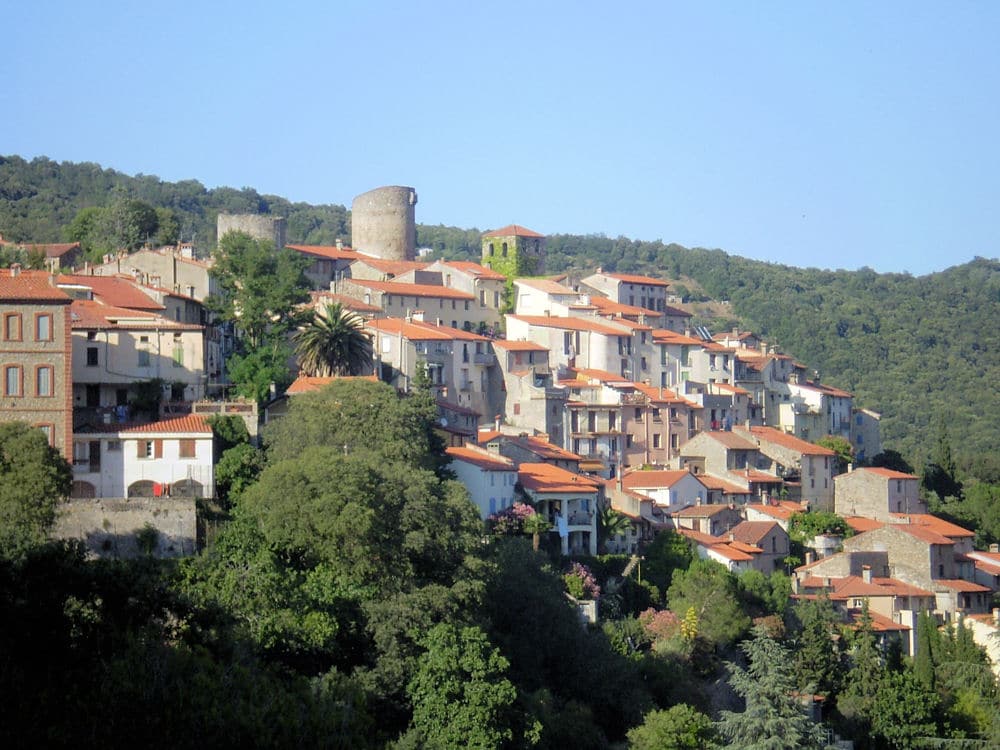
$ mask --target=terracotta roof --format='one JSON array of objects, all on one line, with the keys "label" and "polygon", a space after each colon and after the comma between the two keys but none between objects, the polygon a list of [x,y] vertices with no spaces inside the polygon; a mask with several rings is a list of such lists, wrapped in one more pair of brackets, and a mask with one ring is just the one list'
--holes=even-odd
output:
[{"label": "terracotta roof", "polygon": [[758,446],[745,438],[731,431],[714,430],[714,431],[707,430],[700,433],[713,440],[720,443],[730,449],[737,450],[749,450],[758,451]]},{"label": "terracotta roof", "polygon": [[687,400],[669,388],[647,385],[640,383],[635,383],[635,389],[648,397],[652,403],[671,404],[680,404],[692,408],[702,408],[697,403]]},{"label": "terracotta roof", "polygon": [[872,582],[898,596],[909,596],[930,597],[935,596],[933,592],[927,590],[914,585],[894,578],[882,577],[873,577]]},{"label": "terracotta roof", "polygon": [[335,381],[342,380],[364,380],[374,382],[380,382],[378,378],[374,375],[362,376],[307,376],[299,375],[291,385],[286,389],[286,394],[295,395],[318,390]]},{"label": "terracotta roof", "polygon": [[640,275],[603,272],[602,273],[606,276],[623,282],[651,286],[668,287],[669,283],[661,279]]},{"label": "terracotta roof", "polygon": [[617,317],[615,318],[607,318],[608,320],[612,320],[616,323],[634,331],[652,330],[652,327],[644,323],[637,322],[625,317]]},{"label": "terracotta roof", "polygon": [[492,269],[470,261],[442,261],[441,264],[480,278],[495,280],[505,280],[506,276]]},{"label": "terracotta roof", "polygon": [[363,256],[356,259],[354,263],[362,263],[371,267],[381,272],[395,276],[415,270],[420,270],[427,267],[428,263],[420,261],[394,260]]},{"label": "terracotta roof", "polygon": [[625,472],[622,477],[622,483],[625,488],[668,488],[687,477],[699,478],[688,470],[638,470]]},{"label": "terracotta roof", "polygon": [[578,292],[560,283],[544,278],[518,278],[514,280],[515,285],[522,285],[550,294],[566,296],[577,296]]},{"label": "terracotta roof", "polygon": [[[673,517],[682,518],[710,518],[725,511],[731,511],[728,505],[720,504],[701,504],[699,505],[690,505],[669,514]],[[719,542],[724,541],[720,539]]]},{"label": "terracotta roof", "polygon": [[756,545],[776,528],[781,530],[780,525],[775,522],[769,521],[742,521],[727,532],[732,536],[735,541]]},{"label": "terracotta roof", "polygon": [[486,337],[459,329],[450,327],[433,325],[425,322],[415,321],[408,322],[397,317],[366,321],[365,326],[378,331],[395,335],[401,334],[410,341],[433,340],[445,341],[450,340],[479,341],[490,341]]},{"label": "terracotta roof", "polygon": [[711,490],[717,490],[721,491],[725,494],[744,495],[749,495],[750,491],[742,487],[710,474],[696,474],[697,478],[707,487]]},{"label": "terracotta roof", "polygon": [[16,242],[0,239],[0,246],[14,247],[23,248],[30,251],[43,251],[47,258],[58,258],[75,249],[80,249],[80,242],[64,243],[46,243],[24,242]]},{"label": "terracotta roof", "polygon": [[783,480],[775,475],[752,469],[730,470],[729,475],[751,483],[764,484],[774,484],[783,483]]},{"label": "terracotta roof", "polygon": [[311,291],[310,296],[314,304],[329,304],[338,303],[343,307],[350,310],[360,312],[382,312],[382,308],[377,306],[365,303],[355,298],[346,295],[334,293],[326,291]]},{"label": "terracotta roof", "polygon": [[477,417],[482,416],[481,412],[474,409],[440,399],[436,399],[436,403],[438,407],[451,413],[469,416],[473,416]]},{"label": "terracotta roof", "polygon": [[853,470],[857,472],[866,472],[875,474],[888,479],[919,479],[916,476],[881,467],[864,467]]},{"label": "terracotta roof", "polygon": [[692,540],[705,547],[712,547],[723,544],[723,540],[717,537],[694,530],[681,527],[674,530],[678,534]]},{"label": "terracotta roof", "polygon": [[336,260],[346,260],[365,259],[370,257],[346,247],[311,245],[286,244],[286,247],[304,254],[327,259]]},{"label": "terracotta roof", "polygon": [[897,529],[927,543],[939,545],[953,545],[953,540],[926,527],[912,524],[889,524],[889,527]]},{"label": "terracotta roof", "polygon": [[806,455],[829,456],[837,455],[833,450],[811,443],[772,427],[762,426],[750,426],[750,433],[756,438]]},{"label": "terracotta roof", "polygon": [[937,533],[950,538],[971,538],[975,536],[975,532],[969,530],[938,517],[930,514],[912,514],[890,513],[894,523],[917,525],[927,528]]},{"label": "terracotta roof", "polygon": [[581,456],[557,446],[546,440],[535,436],[512,436],[508,439],[515,444],[530,451],[543,458],[555,460],[560,460],[581,461]]},{"label": "terracotta roof", "polygon": [[49,301],[66,304],[70,302],[70,297],[63,291],[57,288],[52,282],[53,277],[46,271],[22,270],[14,275],[10,269],[0,269],[0,300],[7,302],[32,301]]},{"label": "terracotta roof", "polygon": [[644,316],[654,318],[660,317],[661,313],[653,310],[639,307],[618,302],[606,297],[591,295],[590,299],[592,307],[596,307],[601,315],[609,315],[630,316],[635,317]]},{"label": "terracotta roof", "polygon": [[741,387],[726,383],[717,382],[711,384],[711,387],[718,390],[729,391],[736,394],[743,395],[749,395],[749,391]]},{"label": "terracotta roof", "polygon": [[655,343],[663,343],[685,345],[694,345],[701,346],[705,343],[701,339],[697,339],[689,336],[666,329],[655,329],[652,334]]},{"label": "terracotta roof", "polygon": [[543,351],[548,352],[549,348],[531,341],[518,340],[514,341],[507,339],[492,339],[493,346],[512,351]]},{"label": "terracotta roof", "polygon": [[[906,632],[910,630],[908,626],[896,623],[889,618],[876,612],[869,611],[869,615],[871,620],[871,627],[874,632]],[[852,608],[847,610],[849,615],[853,620],[855,628],[860,627],[860,623],[862,615],[862,610],[857,608]]]},{"label": "terracotta roof", "polygon": [[844,599],[860,597],[871,597],[894,596],[893,592],[874,583],[874,580],[867,584],[861,576],[847,576],[845,577],[831,579],[832,591],[830,595],[830,599]]},{"label": "terracotta roof", "polygon": [[629,336],[629,332],[606,325],[589,319],[573,317],[539,316],[507,315],[508,319],[524,322],[530,325],[541,327],[594,332],[604,335],[619,336]]},{"label": "terracotta roof", "polygon": [[61,275],[56,282],[61,286],[71,285],[88,287],[92,290],[94,299],[109,305],[124,308],[149,311],[156,311],[165,310],[164,306],[143,291],[141,286],[136,283],[132,277],[116,276],[72,275]]},{"label": "terracotta roof", "polygon": [[881,528],[885,525],[885,523],[865,517],[852,516],[850,517],[845,517],[845,521],[856,533],[862,533]]},{"label": "terracotta roof", "polygon": [[935,579],[935,582],[953,590],[963,593],[983,593],[990,592],[991,588],[972,582],[961,579]]},{"label": "terracotta roof", "polygon": [[144,311],[107,305],[93,300],[73,300],[71,304],[71,325],[73,329],[97,329],[154,330],[158,329],[174,331],[202,331],[203,325],[180,323],[159,315]]},{"label": "terracotta roof", "polygon": [[517,470],[513,462],[508,458],[495,454],[487,453],[483,451],[465,447],[448,447],[445,452],[454,460],[459,460],[473,465],[488,471],[502,471],[513,472]]},{"label": "terracotta roof", "polygon": [[598,483],[587,477],[566,470],[548,463],[521,463],[518,469],[520,482],[526,489],[538,492],[548,493],[553,492],[574,492],[587,493],[597,491]]},{"label": "terracotta roof", "polygon": [[981,571],[989,575],[1000,575],[1000,560],[996,559],[981,559],[977,557],[973,557],[973,561],[976,569]]},{"label": "terracotta roof", "polygon": [[781,501],[777,504],[767,504],[759,503],[749,504],[745,507],[780,520],[787,521],[796,513],[802,513],[806,512],[806,505],[792,501]]},{"label": "terracotta roof", "polygon": [[405,296],[439,298],[456,299],[474,301],[475,297],[470,294],[454,288],[436,285],[420,284],[413,284],[391,281],[377,281],[365,279],[350,278],[350,283],[384,293]]},{"label": "terracotta roof", "polygon": [[739,548],[736,545],[723,543],[710,546],[709,550],[718,554],[734,562],[750,562],[754,560],[753,555]]},{"label": "terracotta roof", "polygon": [[542,238],[545,236],[519,225],[513,224],[501,228],[484,233],[482,237],[503,237],[516,236],[534,238]]},{"label": "terracotta roof", "polygon": [[825,384],[812,381],[805,381],[805,383],[793,384],[803,388],[813,389],[829,396],[845,398],[853,398],[853,394],[843,390]]},{"label": "terracotta roof", "polygon": [[147,424],[124,427],[118,431],[122,434],[179,433],[193,433],[212,434],[212,429],[203,415],[192,414]]}]

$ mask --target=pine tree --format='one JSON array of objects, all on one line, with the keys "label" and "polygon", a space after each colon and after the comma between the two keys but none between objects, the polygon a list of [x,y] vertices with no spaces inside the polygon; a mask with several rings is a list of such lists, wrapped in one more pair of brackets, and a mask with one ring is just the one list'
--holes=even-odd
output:
[{"label": "pine tree", "polygon": [[718,724],[720,734],[729,741],[729,747],[745,750],[799,750],[825,747],[820,727],[809,718],[796,691],[789,652],[758,625],[754,630],[754,638],[743,643],[742,648],[749,662],[746,669],[730,664],[730,685],[745,700],[746,708],[742,713],[724,711]]},{"label": "pine tree", "polygon": [[837,618],[828,597],[824,596],[814,601],[805,601],[796,606],[796,613],[801,620],[802,630],[798,637],[798,646],[795,656],[795,669],[798,687],[803,690],[809,687],[830,698],[838,692],[841,668],[840,655],[833,637],[833,626]]}]

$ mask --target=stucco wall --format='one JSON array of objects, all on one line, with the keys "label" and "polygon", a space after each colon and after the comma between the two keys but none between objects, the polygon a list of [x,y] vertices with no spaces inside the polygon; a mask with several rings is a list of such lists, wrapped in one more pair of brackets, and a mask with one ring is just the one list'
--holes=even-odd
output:
[{"label": "stucco wall", "polygon": [[148,525],[158,532],[153,553],[155,557],[180,557],[194,554],[196,550],[197,513],[194,499],[180,498],[138,498],[127,500],[72,500],[62,505],[52,534],[54,538],[81,539],[95,556],[127,558],[136,557],[143,553],[139,546],[137,534]]}]

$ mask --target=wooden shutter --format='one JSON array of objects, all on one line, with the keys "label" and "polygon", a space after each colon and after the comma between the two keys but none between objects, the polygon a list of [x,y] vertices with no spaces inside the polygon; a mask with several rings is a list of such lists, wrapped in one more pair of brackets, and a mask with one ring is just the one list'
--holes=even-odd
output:
[{"label": "wooden shutter", "polygon": [[154,458],[158,459],[162,458],[163,452],[163,443],[162,439],[158,439],[154,441]]}]

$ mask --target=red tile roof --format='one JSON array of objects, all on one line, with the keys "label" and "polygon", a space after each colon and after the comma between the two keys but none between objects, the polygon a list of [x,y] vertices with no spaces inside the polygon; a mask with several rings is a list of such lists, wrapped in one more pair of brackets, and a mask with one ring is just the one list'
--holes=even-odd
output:
[{"label": "red tile roof", "polygon": [[566,296],[577,296],[578,292],[562,284],[552,280],[544,278],[518,278],[513,282],[517,285],[522,285],[550,294]]},{"label": "red tile roof", "polygon": [[435,285],[421,284],[413,284],[391,281],[379,281],[353,278],[348,281],[356,285],[389,294],[405,296],[452,299],[474,301],[475,297],[470,294],[454,288]]},{"label": "red tile roof", "polygon": [[287,394],[294,395],[318,390],[335,381],[340,380],[364,380],[374,382],[379,382],[379,380],[375,375],[361,376],[309,376],[299,375],[286,391]]},{"label": "red tile roof", "polygon": [[518,436],[508,438],[512,443],[532,452],[542,458],[557,460],[580,461],[582,457],[577,454],[564,449],[542,438],[534,436]]},{"label": "red tile roof", "polygon": [[571,492],[586,493],[595,492],[598,487],[597,482],[587,477],[566,470],[548,463],[522,463],[519,467],[519,480],[525,488],[532,491],[545,493],[558,492]]},{"label": "red tile roof", "polygon": [[156,314],[139,310],[108,305],[92,300],[73,300],[71,304],[71,325],[73,329],[109,329],[142,330],[201,331],[203,326],[196,324],[189,324],[177,322]]},{"label": "red tile roof", "polygon": [[591,319],[572,317],[540,316],[508,315],[508,319],[524,322],[534,326],[567,330],[587,331],[612,336],[629,336],[629,332],[599,323]]},{"label": "red tile roof", "polygon": [[650,286],[667,287],[670,285],[664,280],[641,275],[615,273],[603,272],[603,275],[623,282]]},{"label": "red tile roof", "polygon": [[445,326],[439,326],[419,321],[407,321],[397,318],[385,318],[365,322],[365,327],[385,333],[400,335],[412,341],[435,340],[443,341],[448,340],[479,341],[484,342],[489,340],[488,338],[471,332]]},{"label": "red tile roof", "polygon": [[699,478],[688,470],[638,470],[625,472],[622,477],[622,483],[625,488],[668,488],[687,477]]},{"label": "red tile roof", "polygon": [[383,309],[377,306],[365,303],[355,298],[346,295],[334,293],[326,291],[311,291],[310,296],[314,305],[339,304],[345,308],[356,312],[367,313],[381,313]]},{"label": "red tile roof", "polygon": [[421,270],[427,267],[428,263],[420,261],[394,260],[370,257],[361,257],[355,260],[355,263],[362,263],[381,272],[395,276],[415,270]]},{"label": "red tile roof", "polygon": [[909,583],[894,578],[882,577],[873,577],[871,581],[896,596],[934,597],[934,593]]},{"label": "red tile roof", "polygon": [[776,504],[763,504],[759,503],[749,504],[745,508],[785,521],[789,520],[794,513],[802,513],[806,512],[807,508],[804,504],[791,501],[781,501]]},{"label": "red tile roof", "polygon": [[519,340],[515,341],[507,339],[492,339],[493,346],[510,351],[542,351],[549,352],[548,348],[540,344],[530,341]]},{"label": "red tile roof", "polygon": [[935,579],[935,582],[953,590],[963,593],[984,593],[989,592],[992,590],[985,586],[961,579]]},{"label": "red tile roof", "polygon": [[752,544],[756,545],[769,534],[777,528],[784,533],[779,524],[771,521],[742,521],[727,532],[732,536],[734,540],[748,544]]},{"label": "red tile roof", "polygon": [[745,438],[731,431],[715,430],[713,431],[704,431],[700,433],[732,450],[749,450],[758,451],[758,446]]},{"label": "red tile roof", "polygon": [[57,288],[52,282],[53,277],[46,271],[22,270],[15,275],[10,269],[0,269],[0,300],[7,302],[24,302],[47,301],[68,304],[71,298],[63,291]]},{"label": "red tile roof", "polygon": [[772,427],[762,426],[750,426],[750,433],[756,438],[806,455],[829,456],[836,456],[835,452],[830,449],[811,443]]},{"label": "red tile roof", "polygon": [[480,278],[494,280],[505,280],[506,276],[492,269],[470,261],[441,261],[443,265],[474,276]]},{"label": "red tile roof", "polygon": [[613,315],[632,317],[644,316],[654,318],[660,317],[661,313],[652,310],[618,302],[606,297],[591,295],[590,300],[592,306],[597,308],[599,312],[602,316]]},{"label": "red tile roof", "polygon": [[[671,513],[670,516],[681,518],[710,518],[723,512],[731,510],[728,505],[720,504],[703,504],[699,505],[691,505]],[[717,542],[725,541],[720,539]]]},{"label": "red tile roof", "polygon": [[307,255],[334,260],[346,260],[365,259],[370,257],[346,247],[311,245],[297,245],[289,244],[285,247]]},{"label": "red tile roof", "polygon": [[697,478],[707,487],[711,490],[717,490],[721,491],[725,494],[740,495],[749,495],[750,491],[742,487],[710,474],[696,474]]},{"label": "red tile roof", "polygon": [[697,339],[689,336],[666,329],[657,329],[652,332],[654,343],[660,343],[686,345],[694,345],[701,346],[705,343],[701,339]]},{"label": "red tile roof", "polygon": [[851,517],[845,517],[845,521],[856,533],[862,533],[882,528],[886,523],[864,517],[853,516]]},{"label": "red tile roof", "polygon": [[516,236],[534,238],[542,238],[545,236],[519,225],[513,224],[501,228],[484,233],[482,237],[505,237]]},{"label": "red tile roof", "polygon": [[110,306],[148,311],[160,311],[166,308],[150,296],[143,289],[132,277],[118,276],[72,275],[60,275],[57,283],[62,286],[72,285],[89,287],[92,291],[94,299]]},{"label": "red tile roof", "polygon": [[911,474],[904,473],[881,467],[862,467],[854,470],[856,471],[869,472],[888,479],[917,479],[919,478]]},{"label": "red tile roof", "polygon": [[445,452],[454,460],[459,460],[487,471],[502,471],[513,472],[517,471],[513,461],[503,456],[465,447],[448,447]]},{"label": "red tile roof", "polygon": [[930,514],[911,514],[891,513],[892,523],[907,523],[924,527],[949,538],[971,538],[975,536],[974,532]]},{"label": "red tile roof", "polygon": [[203,415],[192,414],[147,424],[124,427],[118,431],[124,434],[176,433],[191,433],[212,434],[212,429]]}]

